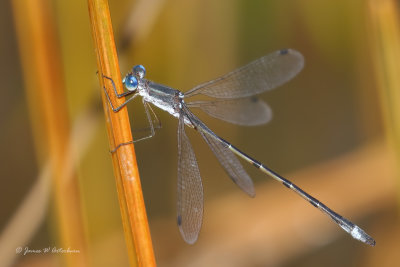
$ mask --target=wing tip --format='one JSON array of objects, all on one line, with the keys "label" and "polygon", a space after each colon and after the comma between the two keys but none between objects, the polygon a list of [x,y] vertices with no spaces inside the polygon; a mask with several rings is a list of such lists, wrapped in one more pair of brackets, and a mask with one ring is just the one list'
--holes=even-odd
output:
[{"label": "wing tip", "polygon": [[299,51],[292,49],[288,48],[286,49],[282,49],[277,51],[277,54],[280,56],[284,56],[291,55],[291,57],[297,58],[296,71],[295,71],[293,76],[294,76],[303,69],[305,62],[304,57]]},{"label": "wing tip", "polygon": [[242,189],[242,191],[246,193],[249,197],[254,198],[255,198],[256,194],[255,189],[253,184],[252,183],[249,187],[249,185],[243,186],[239,185],[240,189]]},{"label": "wing tip", "polygon": [[183,229],[184,225],[183,224],[182,217],[183,216],[179,215],[177,217],[177,224],[181,235],[183,239],[187,244],[191,245],[195,244],[198,239],[199,234],[199,230],[197,231],[189,231],[189,233]]},{"label": "wing tip", "polygon": [[194,245],[197,242],[198,238],[198,234],[185,234],[182,228],[182,227],[179,226],[179,229],[182,237],[185,242],[190,245]]}]

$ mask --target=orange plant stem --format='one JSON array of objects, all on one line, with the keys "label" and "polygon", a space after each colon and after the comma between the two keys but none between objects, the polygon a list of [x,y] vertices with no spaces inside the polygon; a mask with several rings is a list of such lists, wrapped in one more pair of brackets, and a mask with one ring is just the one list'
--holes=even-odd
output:
[{"label": "orange plant stem", "polygon": [[[131,265],[147,266],[155,266],[155,262],[154,255],[141,187],[140,179],[133,144],[122,146],[112,153],[112,157],[123,223],[128,250],[129,257]],[[121,93],[123,91],[113,33],[108,4],[107,0],[88,0],[89,10],[98,68],[104,108],[107,125],[110,148],[111,151],[119,144],[131,141],[132,137],[128,114],[125,107],[118,112],[114,113],[111,108],[102,88],[106,88],[111,99],[115,106],[120,105],[125,99],[117,99],[114,94],[112,84],[104,76],[111,78],[117,87],[117,91]]]}]

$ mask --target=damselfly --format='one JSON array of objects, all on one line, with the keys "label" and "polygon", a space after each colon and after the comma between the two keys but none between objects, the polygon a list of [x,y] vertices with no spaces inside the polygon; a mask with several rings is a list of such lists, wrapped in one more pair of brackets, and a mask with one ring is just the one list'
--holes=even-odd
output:
[{"label": "damselfly", "polygon": [[[144,138],[152,137],[155,133],[152,119],[149,110],[154,114],[151,108],[150,103],[178,118],[178,172],[177,195],[177,222],[181,235],[186,242],[192,244],[197,240],[201,228],[203,215],[203,188],[197,161],[193,149],[185,132],[185,125],[198,131],[209,146],[231,179],[245,192],[251,197],[255,196],[253,182],[235,155],[243,159],[296,193],[327,215],[354,238],[374,247],[376,241],[355,224],[338,214],[291,182],[278,174],[263,164],[244,153],[230,143],[218,136],[203,123],[189,108],[198,108],[216,118],[239,125],[258,125],[266,123],[271,119],[272,113],[266,103],[254,96],[275,88],[290,80],[300,72],[304,64],[303,56],[295,50],[285,49],[269,54],[254,61],[219,78],[199,85],[185,93],[163,85],[145,79],[145,68],[140,65],[135,66],[122,80],[127,90],[119,95],[112,79],[105,76],[112,83],[115,93],[118,98],[130,96],[121,106],[114,107],[105,87],[104,88],[107,97],[113,111],[117,112],[129,102],[138,96],[141,96],[152,134]],[[196,95],[202,95],[212,99],[201,101],[186,102],[186,100]],[[117,146],[117,148],[126,143]]]}]

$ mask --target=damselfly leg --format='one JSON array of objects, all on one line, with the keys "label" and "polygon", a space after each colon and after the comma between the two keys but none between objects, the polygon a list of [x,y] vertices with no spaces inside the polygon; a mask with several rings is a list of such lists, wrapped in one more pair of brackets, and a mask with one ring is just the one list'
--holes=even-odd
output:
[{"label": "damselfly leg", "polygon": [[[150,130],[150,134],[146,136],[131,141],[118,144],[111,152],[112,154],[122,146],[127,145],[141,141],[151,138],[155,135],[155,129],[161,128],[161,122],[150,105],[146,102],[143,97],[142,101],[144,108],[149,127],[141,129],[135,130],[134,131]],[[120,94],[118,93],[114,82],[110,77],[103,75],[103,77],[111,82],[114,93],[117,98],[120,98],[132,95],[129,99],[125,101],[120,105],[115,108],[113,104],[107,90],[105,86],[103,88],[106,95],[108,101],[113,112],[117,112],[135,98],[139,95],[137,91],[125,91]],[[154,127],[152,116],[157,124]]]}]

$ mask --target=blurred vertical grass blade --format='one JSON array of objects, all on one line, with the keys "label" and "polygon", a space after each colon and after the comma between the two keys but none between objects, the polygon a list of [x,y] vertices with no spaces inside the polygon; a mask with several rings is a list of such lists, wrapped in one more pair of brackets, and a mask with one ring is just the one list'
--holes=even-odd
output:
[{"label": "blurred vertical grass blade", "polygon": [[[378,82],[378,86],[381,98],[381,106],[383,110],[386,132],[395,150],[397,157],[397,162],[400,162],[400,43],[399,10],[398,2],[393,0],[369,0],[369,13],[370,21],[372,54],[375,64],[374,64]],[[398,188],[398,192],[400,193],[400,188]],[[398,195],[400,203],[400,194]]]},{"label": "blurred vertical grass blade", "polygon": [[62,254],[68,266],[87,266],[87,249],[80,196],[79,185],[75,172],[65,171],[65,165],[68,148],[70,131],[67,107],[65,100],[65,92],[60,51],[51,4],[50,0],[13,0],[13,7],[16,27],[28,101],[35,135],[36,148],[41,161],[48,157],[53,171],[53,190],[60,242],[57,246],[64,249],[68,248],[81,251],[76,254]]},{"label": "blurred vertical grass blade", "polygon": [[[153,249],[141,187],[140,179],[133,144],[121,146],[112,156],[114,169],[125,236],[131,266],[155,266],[155,262]],[[103,88],[109,91],[109,96],[116,107],[124,100],[122,99],[117,99],[114,94],[112,84],[104,79],[103,75],[111,78],[115,83],[118,93],[123,91],[120,74],[108,4],[106,0],[88,0],[90,18],[97,59],[98,70],[98,74],[106,119],[110,148],[111,151],[119,144],[131,141],[132,137],[128,114],[125,108],[116,113],[112,111],[104,93]]]}]

